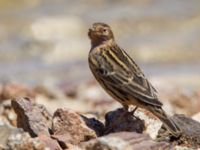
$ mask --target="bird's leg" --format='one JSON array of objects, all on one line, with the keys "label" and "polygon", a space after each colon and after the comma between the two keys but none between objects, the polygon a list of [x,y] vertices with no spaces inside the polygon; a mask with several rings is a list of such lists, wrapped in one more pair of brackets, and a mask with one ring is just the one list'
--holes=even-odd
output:
[{"label": "bird's leg", "polygon": [[123,106],[124,110],[125,110],[123,115],[126,115],[124,114],[129,112],[129,106],[124,104]]},{"label": "bird's leg", "polygon": [[135,111],[139,108],[138,107],[137,105],[133,110],[129,112],[130,114],[134,115]]},{"label": "bird's leg", "polygon": [[136,119],[141,119],[139,118],[138,117],[134,115],[135,111],[139,108],[138,107],[137,105],[134,109],[129,112],[130,111],[125,112],[128,114],[126,115],[132,116]]}]

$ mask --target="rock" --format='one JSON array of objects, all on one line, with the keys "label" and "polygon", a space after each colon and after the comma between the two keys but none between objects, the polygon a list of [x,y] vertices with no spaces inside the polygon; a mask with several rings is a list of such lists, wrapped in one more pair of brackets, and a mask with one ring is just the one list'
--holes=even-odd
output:
[{"label": "rock", "polygon": [[151,139],[147,134],[141,134],[133,132],[120,132],[116,133],[112,133],[108,135],[91,140],[87,142],[84,142],[80,144],[80,147],[86,150],[97,150],[95,149],[102,150],[144,150],[159,150],[157,149],[168,150],[169,148],[169,144],[165,142],[156,142]]},{"label": "rock", "polygon": [[81,149],[76,145],[69,143],[68,144],[68,139],[71,137],[67,137],[67,136],[63,134],[64,135],[52,135],[52,138],[58,141],[59,145],[63,148],[61,149],[74,150],[83,150]]},{"label": "rock", "polygon": [[98,120],[94,118],[88,118],[82,115],[81,116],[82,118],[88,127],[95,131],[96,135],[98,136],[102,136],[104,134],[105,128],[103,123]]},{"label": "rock", "polygon": [[11,106],[11,100],[7,100],[3,101],[0,107],[0,111],[1,117],[4,117],[9,123],[10,124],[14,126],[16,126],[17,117],[16,114]]},{"label": "rock", "polygon": [[46,147],[50,148],[50,150],[62,150],[62,149],[56,140],[55,140],[48,136],[44,134],[40,134],[38,138],[41,140],[39,141],[43,141],[41,142],[45,143]]},{"label": "rock", "polygon": [[162,122],[156,117],[151,113],[148,111],[144,109],[138,108],[134,114],[134,115],[143,120],[144,120],[145,124],[145,133],[148,133],[149,134],[151,138],[156,139],[158,132],[162,125]]},{"label": "rock", "polygon": [[8,140],[7,146],[8,144],[8,149],[15,150],[43,150],[48,147],[49,147],[49,145],[45,145],[45,143],[44,143],[38,138],[31,138],[29,134],[27,133],[20,133],[16,134],[11,134]]},{"label": "rock", "polygon": [[[174,150],[194,150],[193,148],[189,148],[185,146],[176,146],[175,145]],[[200,149],[195,149],[196,150],[200,150]]]},{"label": "rock", "polygon": [[[171,138],[170,140],[177,144],[183,146],[181,145],[186,146],[190,148],[200,148],[200,123],[190,118],[185,116],[186,115],[179,115],[177,114],[172,117],[172,118],[177,124],[180,128],[182,132],[182,134],[180,138],[178,139],[173,139]],[[168,131],[167,133],[166,129],[163,129],[159,131],[159,137],[161,138],[169,136]]]},{"label": "rock", "polygon": [[35,97],[35,95],[33,91],[24,85],[19,84],[15,83],[9,83],[7,84],[6,84],[1,87],[0,100],[13,99],[11,98],[20,97],[33,97],[31,98]]},{"label": "rock", "polygon": [[22,128],[26,131],[29,132],[32,137],[35,137],[41,134],[49,135],[49,131],[51,127],[52,121],[51,123],[52,117],[47,110],[43,105],[36,104],[33,99],[28,98],[24,97],[26,98],[17,98],[12,100],[11,103],[14,110],[17,115],[17,127]]},{"label": "rock", "polygon": [[79,114],[71,110],[67,109],[57,109],[53,116],[53,122],[52,129],[53,133],[52,137],[56,139],[61,143],[62,143],[63,147],[68,147],[68,144],[77,144],[83,141],[86,141],[90,139],[95,138],[97,137],[94,131],[88,127],[82,118]]},{"label": "rock", "polygon": [[0,127],[0,149],[4,149],[19,150],[43,150],[46,148],[44,147],[49,147],[48,145],[44,145],[46,144],[38,138],[31,138],[29,134],[24,132],[22,129],[19,129],[11,126],[5,125],[1,126]]},{"label": "rock", "polygon": [[104,132],[108,133],[113,132],[125,131],[129,131],[133,132],[142,133],[145,128],[144,123],[145,122],[139,119],[140,118],[135,117],[130,113],[126,113],[124,109],[122,108],[114,111],[108,112],[105,117],[105,121],[106,131]]},{"label": "rock", "polygon": [[0,125],[0,140],[1,138],[0,143],[0,149],[3,148],[1,149],[9,148],[7,146],[7,142],[10,135],[13,134],[21,133],[24,132],[20,129],[15,128],[7,125]]},{"label": "rock", "polygon": [[196,120],[196,121],[200,122],[200,112],[192,116],[192,119]]}]

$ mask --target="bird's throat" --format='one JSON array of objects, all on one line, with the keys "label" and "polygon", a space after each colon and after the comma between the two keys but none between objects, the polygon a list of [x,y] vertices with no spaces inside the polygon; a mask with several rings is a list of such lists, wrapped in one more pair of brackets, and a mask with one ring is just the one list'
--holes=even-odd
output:
[{"label": "bird's throat", "polygon": [[109,45],[114,42],[114,39],[107,40],[97,39],[93,39],[92,38],[91,43],[92,48],[102,45],[106,45],[104,44],[108,45],[107,44]]}]

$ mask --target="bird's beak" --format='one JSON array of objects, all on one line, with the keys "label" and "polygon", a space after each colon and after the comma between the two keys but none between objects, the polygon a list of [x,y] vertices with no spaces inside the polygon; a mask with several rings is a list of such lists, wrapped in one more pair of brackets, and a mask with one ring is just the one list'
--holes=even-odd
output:
[{"label": "bird's beak", "polygon": [[95,31],[93,26],[89,28],[88,32],[88,36],[91,38],[93,32]]},{"label": "bird's beak", "polygon": [[94,27],[90,27],[89,29],[89,33],[90,32],[94,31]]},{"label": "bird's beak", "polygon": [[89,27],[88,33],[90,33],[94,31],[90,28]]}]

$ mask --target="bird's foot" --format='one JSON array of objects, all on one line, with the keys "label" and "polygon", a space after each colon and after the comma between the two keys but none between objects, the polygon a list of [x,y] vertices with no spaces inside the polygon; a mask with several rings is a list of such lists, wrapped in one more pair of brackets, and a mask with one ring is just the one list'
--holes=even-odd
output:
[{"label": "bird's foot", "polygon": [[137,105],[134,109],[129,112],[130,114],[134,115],[135,111],[139,108],[138,107]]},{"label": "bird's foot", "polygon": [[124,114],[126,116],[131,116],[137,119],[140,119],[138,117],[134,115],[134,114],[138,107],[136,106],[133,110],[129,111],[128,108]]}]

